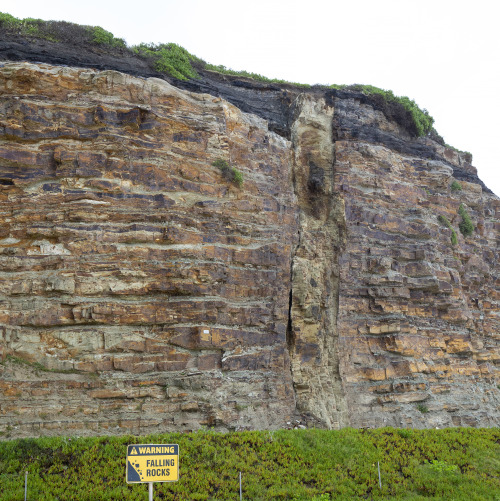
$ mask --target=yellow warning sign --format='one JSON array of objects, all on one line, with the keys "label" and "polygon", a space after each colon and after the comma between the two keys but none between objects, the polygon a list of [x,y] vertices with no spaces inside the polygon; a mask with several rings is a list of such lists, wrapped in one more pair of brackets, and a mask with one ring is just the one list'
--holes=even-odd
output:
[{"label": "yellow warning sign", "polygon": [[179,478],[179,448],[177,444],[162,445],[144,444],[138,444],[134,445],[129,445],[127,449],[127,460],[126,475],[127,483],[156,482],[164,482],[177,481]]}]

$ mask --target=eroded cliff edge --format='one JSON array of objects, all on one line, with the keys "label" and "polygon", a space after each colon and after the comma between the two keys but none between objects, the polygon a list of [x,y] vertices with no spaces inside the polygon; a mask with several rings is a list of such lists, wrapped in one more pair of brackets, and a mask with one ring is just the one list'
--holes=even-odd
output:
[{"label": "eroded cliff edge", "polygon": [[[134,78],[117,72],[24,63],[4,63],[0,69],[2,115],[0,149],[1,210],[0,275],[2,342],[0,425],[12,436],[60,433],[95,434],[164,431],[213,426],[219,429],[274,428],[297,422],[328,426],[489,426],[499,424],[498,356],[498,259],[499,199],[483,188],[469,159],[427,138],[415,139],[394,119],[360,94],[316,90],[305,92],[226,79],[222,83],[250,103],[245,113],[222,98],[179,89],[162,80]],[[212,163],[221,158],[242,171],[246,181],[241,189],[226,180]],[[462,203],[475,223],[475,234],[464,239],[458,230]],[[438,221],[444,215],[458,234],[457,245],[451,244],[451,230]],[[453,179],[459,180],[462,190],[450,190]]]}]

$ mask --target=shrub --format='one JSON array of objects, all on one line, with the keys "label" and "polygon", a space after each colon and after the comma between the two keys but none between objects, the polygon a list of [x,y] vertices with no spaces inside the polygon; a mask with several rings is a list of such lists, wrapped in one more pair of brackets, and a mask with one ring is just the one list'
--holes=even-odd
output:
[{"label": "shrub", "polygon": [[98,26],[93,27],[80,25],[63,21],[48,21],[30,18],[18,19],[6,13],[0,13],[0,28],[21,35],[57,42],[62,42],[74,44],[93,44],[116,48],[126,48],[125,40],[119,38],[115,38],[113,34]]},{"label": "shrub", "polygon": [[443,143],[442,145],[458,153],[459,154],[466,156],[464,157],[469,157],[469,159],[466,158],[466,161],[470,162],[468,163],[472,162],[472,153],[471,153],[467,151],[461,150],[444,142]]},{"label": "shrub", "polygon": [[398,429],[397,432],[401,438],[406,438],[404,439],[411,438],[413,435],[413,431],[409,429]]},{"label": "shrub", "polygon": [[451,223],[449,221],[445,216],[441,215],[439,215],[438,218],[439,222],[446,226],[451,227]]},{"label": "shrub", "polygon": [[216,167],[217,167],[221,170],[223,177],[237,185],[240,189],[243,184],[243,173],[234,167],[231,167],[226,160],[222,159],[218,159],[211,164]]},{"label": "shrub", "polygon": [[51,22],[47,22],[40,19],[29,18],[21,19],[16,18],[6,13],[0,13],[0,27],[10,31],[14,31],[20,34],[27,36],[51,40],[52,41],[58,41],[58,39],[51,31]]},{"label": "shrub", "polygon": [[448,227],[451,231],[451,241],[452,245],[456,245],[458,242],[457,235],[450,222],[445,216],[439,214],[438,218],[439,222],[444,225]]},{"label": "shrub", "polygon": [[454,180],[451,185],[451,190],[454,191],[461,191],[462,189],[462,185],[455,180]]},{"label": "shrub", "polygon": [[4,13],[0,12],[0,27],[19,27],[22,25],[22,21],[7,13]]},{"label": "shrub", "polygon": [[458,470],[458,466],[450,464],[445,463],[447,462],[437,460],[433,460],[428,462],[429,464],[429,468],[432,470],[442,472],[457,472]]},{"label": "shrub", "polygon": [[[237,499],[239,492],[239,472],[242,472],[243,499],[262,500],[351,500],[370,499],[421,500],[425,499],[465,501],[495,499],[498,489],[500,434],[498,428],[461,428],[413,430],[410,437],[401,437],[398,430],[391,428],[364,430],[346,428],[339,430],[275,430],[272,435],[267,431],[219,433],[210,430],[191,433],[173,433],[150,436],[54,437],[0,441],[0,500],[24,499],[23,471],[28,471],[28,498],[41,500],[76,499],[84,501],[120,499],[125,501],[145,498],[147,486],[139,484],[126,484],[124,477],[127,445],[137,443],[174,443],[179,445],[181,482],[155,484],[155,499],[173,500],[216,499],[220,501]],[[381,462],[382,491],[378,486],[377,462]]]},{"label": "shrub", "polygon": [[194,62],[202,63],[200,59],[190,53],[182,47],[174,43],[162,44],[143,44],[133,47],[134,52],[142,56],[153,59],[155,69],[160,72],[165,73],[179,80],[186,80],[200,78],[192,64]]},{"label": "shrub", "polygon": [[463,204],[461,204],[459,208],[459,215],[461,216],[462,220],[459,224],[459,228],[461,232],[464,236],[468,236],[472,234],[474,230],[474,225],[472,221]]},{"label": "shrub", "polygon": [[422,413],[428,413],[429,411],[430,410],[426,406],[422,404],[418,404],[417,407],[418,410]]},{"label": "shrub", "polygon": [[243,176],[242,172],[235,168],[232,169],[233,173],[233,176],[235,184],[236,184],[241,188],[243,184]]},{"label": "shrub", "polygon": [[125,47],[126,45],[123,39],[119,38],[115,38],[113,34],[109,32],[98,26],[94,26],[96,27],[89,28],[92,36],[92,42],[99,45],[106,45],[114,47]]}]

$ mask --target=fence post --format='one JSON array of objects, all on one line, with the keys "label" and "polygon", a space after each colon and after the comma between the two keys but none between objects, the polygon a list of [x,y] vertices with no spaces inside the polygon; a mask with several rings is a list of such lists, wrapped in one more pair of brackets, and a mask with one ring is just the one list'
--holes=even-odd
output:
[{"label": "fence post", "polygon": [[27,483],[28,471],[25,471],[25,488],[24,497],[24,501],[27,501]]}]

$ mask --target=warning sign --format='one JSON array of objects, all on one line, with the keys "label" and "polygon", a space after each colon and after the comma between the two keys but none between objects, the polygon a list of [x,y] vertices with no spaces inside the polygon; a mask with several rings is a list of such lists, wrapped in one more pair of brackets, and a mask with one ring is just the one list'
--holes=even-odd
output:
[{"label": "warning sign", "polygon": [[127,447],[127,462],[126,475],[127,483],[156,482],[164,482],[177,481],[179,478],[179,448],[177,444],[170,445],[134,444]]}]

